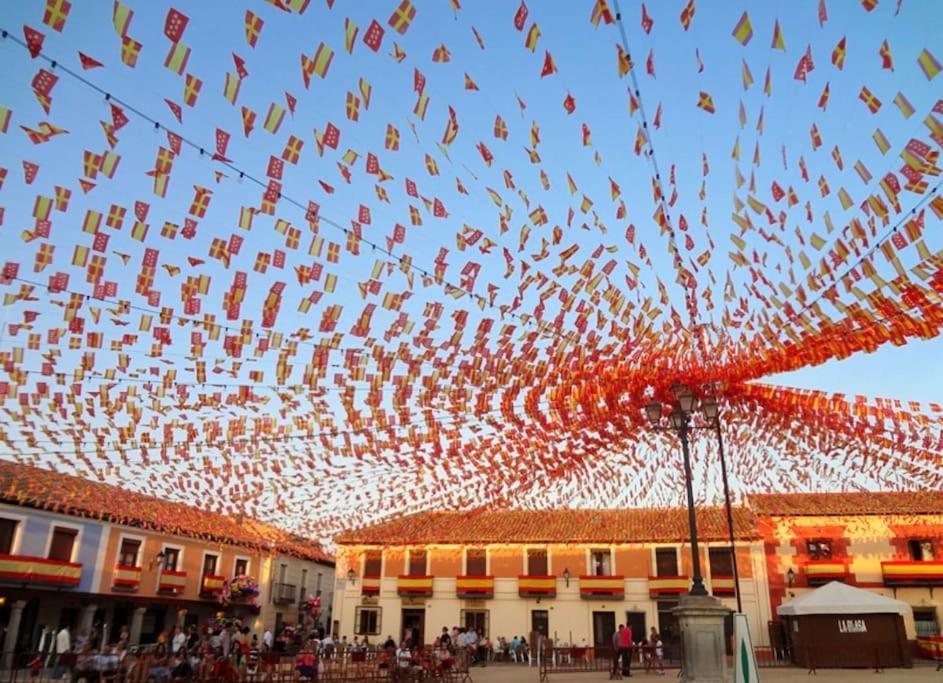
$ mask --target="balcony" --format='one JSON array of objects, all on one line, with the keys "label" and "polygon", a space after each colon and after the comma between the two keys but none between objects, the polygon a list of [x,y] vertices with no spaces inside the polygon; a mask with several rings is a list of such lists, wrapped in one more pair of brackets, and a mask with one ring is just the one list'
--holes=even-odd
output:
[{"label": "balcony", "polygon": [[158,586],[158,591],[162,592],[175,594],[183,592],[186,586],[187,573],[184,571],[177,571],[165,569],[160,571]]},{"label": "balcony", "polygon": [[710,582],[711,586],[711,593],[716,596],[732,596],[736,594],[734,577],[731,575],[713,575]]},{"label": "balcony", "polygon": [[141,582],[142,570],[140,567],[135,567],[120,565],[116,565],[113,573],[112,588],[124,591],[138,591]]},{"label": "balcony", "polygon": [[362,580],[361,594],[365,596],[374,596],[379,595],[381,584],[381,576],[364,576]]},{"label": "balcony", "polygon": [[272,600],[274,604],[289,605],[298,602],[298,588],[293,584],[276,582],[273,586]]},{"label": "balcony", "polygon": [[605,598],[613,598],[621,600],[624,596],[625,588],[624,576],[618,575],[609,575],[603,576],[589,575],[579,577],[579,583],[580,595],[582,599]]},{"label": "balcony", "polygon": [[881,566],[885,585],[890,586],[943,586],[943,561],[883,561]]},{"label": "balcony", "polygon": [[397,578],[397,591],[400,596],[407,597],[416,597],[421,596],[428,597],[433,595],[433,576],[418,576],[402,575]]},{"label": "balcony", "polygon": [[556,597],[556,592],[557,580],[555,576],[527,576],[523,575],[518,578],[519,597]]},{"label": "balcony", "polygon": [[226,579],[224,576],[204,574],[201,581],[201,587],[200,591],[202,595],[215,596],[223,592],[226,583]]},{"label": "balcony", "polygon": [[465,575],[456,577],[456,591],[457,597],[471,599],[476,599],[493,598],[494,592],[494,576],[477,576]]},{"label": "balcony", "polygon": [[677,576],[649,576],[649,590],[651,598],[656,598],[662,596],[675,596],[687,593],[690,586],[690,580],[688,576],[683,575]]},{"label": "balcony", "polygon": [[831,581],[840,581],[844,582],[848,577],[849,571],[847,562],[839,560],[809,560],[804,567],[807,581],[810,586],[822,585]]},{"label": "balcony", "polygon": [[73,588],[79,585],[81,577],[82,564],[28,556],[12,555],[0,555],[0,581],[24,584],[36,584],[50,587]]}]

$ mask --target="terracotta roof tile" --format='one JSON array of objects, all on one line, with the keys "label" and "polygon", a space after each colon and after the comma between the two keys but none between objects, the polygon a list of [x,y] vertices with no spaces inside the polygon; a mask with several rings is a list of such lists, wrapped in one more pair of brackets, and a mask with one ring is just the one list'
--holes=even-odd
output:
[{"label": "terracotta roof tile", "polygon": [[309,560],[333,563],[334,558],[322,549],[320,544],[250,518],[239,518],[149,496],[110,485],[43,469],[6,461],[0,461],[0,501],[40,509],[109,521],[115,523],[214,542],[245,546],[261,552],[275,551]]},{"label": "terracotta roof tile", "polygon": [[[676,542],[688,539],[688,518],[686,509],[567,510],[527,511],[515,510],[474,512],[424,512],[398,518],[343,534],[336,539],[338,544],[401,545],[416,543],[424,544],[503,543],[595,543]],[[702,508],[698,510],[699,539],[714,541],[727,538],[726,518],[722,508]],[[752,513],[742,508],[734,508],[735,528],[738,538],[749,539],[758,537]]]},{"label": "terracotta roof tile", "polygon": [[844,515],[869,514],[943,514],[943,492],[935,491],[919,491],[917,492],[870,492],[791,494],[756,494],[750,495],[747,502],[750,508],[758,515],[790,516],[795,515]]}]

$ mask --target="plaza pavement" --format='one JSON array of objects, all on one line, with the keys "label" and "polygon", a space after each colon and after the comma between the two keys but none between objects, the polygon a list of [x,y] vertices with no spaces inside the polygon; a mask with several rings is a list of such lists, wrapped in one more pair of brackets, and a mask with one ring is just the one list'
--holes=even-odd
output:
[{"label": "plaza pavement", "polygon": [[[760,669],[758,683],[825,683],[836,682],[849,683],[869,680],[875,683],[892,683],[943,682],[943,671],[935,671],[937,665],[926,662],[916,662],[913,669],[888,669],[879,674],[872,669],[819,669],[816,675],[809,675],[805,668],[792,668]],[[539,682],[537,669],[515,664],[494,664],[484,668],[473,667],[470,673],[474,683],[496,683]],[[600,683],[608,680],[608,675],[604,673],[577,674],[568,673],[549,676],[551,683]],[[632,679],[639,683],[678,683],[677,670],[667,670],[664,676],[640,672],[634,673]]]}]

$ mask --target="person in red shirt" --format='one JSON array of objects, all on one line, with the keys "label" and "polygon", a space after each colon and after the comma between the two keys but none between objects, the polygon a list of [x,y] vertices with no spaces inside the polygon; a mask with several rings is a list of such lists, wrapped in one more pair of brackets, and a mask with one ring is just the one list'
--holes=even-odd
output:
[{"label": "person in red shirt", "polygon": [[625,677],[631,677],[631,668],[632,634],[631,626],[624,625],[620,625],[618,633],[619,647],[619,654],[621,658],[622,668],[622,675]]}]

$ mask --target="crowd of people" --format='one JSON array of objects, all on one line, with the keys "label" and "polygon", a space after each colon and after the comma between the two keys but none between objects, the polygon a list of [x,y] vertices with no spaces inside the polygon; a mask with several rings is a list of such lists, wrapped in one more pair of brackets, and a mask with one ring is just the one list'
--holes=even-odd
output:
[{"label": "crowd of people", "polygon": [[[159,683],[193,680],[242,681],[262,680],[275,665],[288,662],[301,679],[316,680],[319,671],[335,662],[367,662],[369,652],[370,665],[390,669],[392,677],[408,677],[419,669],[441,671],[455,667],[459,660],[463,666],[485,666],[492,661],[531,663],[533,645],[524,636],[498,637],[494,642],[485,634],[478,635],[474,627],[443,627],[431,647],[425,647],[413,630],[408,628],[399,642],[389,635],[384,642],[371,643],[368,636],[349,638],[332,636],[319,627],[297,628],[287,624],[275,635],[269,627],[259,636],[237,621],[213,623],[202,631],[193,626],[185,629],[180,626],[159,634],[154,644],[141,646],[131,645],[128,628],[121,628],[114,643],[107,643],[96,628],[72,640],[70,631],[64,627],[57,632],[44,633],[39,652],[27,665],[35,673],[51,668],[53,679],[70,677],[73,683],[97,681],[109,674],[117,674],[124,680]],[[620,625],[612,638],[614,675],[631,676],[632,657],[638,657],[658,673],[664,673],[663,660],[664,647],[657,630],[653,627],[646,643],[635,643],[630,626]],[[545,656],[552,656],[553,644],[541,634],[535,643]]]}]

